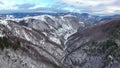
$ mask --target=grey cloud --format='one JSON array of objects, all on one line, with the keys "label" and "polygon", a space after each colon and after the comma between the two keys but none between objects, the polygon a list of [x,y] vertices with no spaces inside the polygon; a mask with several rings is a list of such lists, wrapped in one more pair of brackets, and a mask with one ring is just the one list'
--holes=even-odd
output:
[{"label": "grey cloud", "polygon": [[[120,10],[115,9],[115,10],[108,9],[108,7],[112,7],[111,8],[114,6],[118,6],[119,8],[120,4],[119,0],[112,0],[109,2],[108,0],[108,4],[107,1],[107,0],[105,0],[106,2],[104,3],[100,2],[102,3],[98,3],[101,1],[96,1],[96,3],[91,4],[93,3],[88,4],[90,3],[86,4],[88,3],[86,2],[81,3],[83,2],[77,2],[78,6],[74,5],[73,4],[75,3],[71,4],[73,3],[69,4],[71,3],[65,3],[69,1],[63,2],[60,0],[61,1],[57,1],[52,4],[46,5],[42,7],[37,6],[39,7],[32,9],[28,9],[34,7],[37,5],[40,5],[38,4],[31,4],[33,3],[29,4],[31,3],[18,4],[14,6],[18,8],[16,12],[20,11],[23,12],[31,12],[44,11],[48,12],[51,11],[49,12],[54,11],[65,12],[70,11],[77,12],[81,12],[86,13],[84,12],[91,13],[95,14],[93,13],[98,14],[96,13],[100,14],[105,13],[109,13],[109,10],[113,11],[117,13],[119,13],[120,11]],[[3,3],[1,2],[0,2],[1,5]],[[72,0],[70,1],[72,2],[74,0]]]},{"label": "grey cloud", "polygon": [[35,4],[23,3],[25,4],[20,4],[14,5],[20,9],[29,9],[31,7],[35,6]]}]

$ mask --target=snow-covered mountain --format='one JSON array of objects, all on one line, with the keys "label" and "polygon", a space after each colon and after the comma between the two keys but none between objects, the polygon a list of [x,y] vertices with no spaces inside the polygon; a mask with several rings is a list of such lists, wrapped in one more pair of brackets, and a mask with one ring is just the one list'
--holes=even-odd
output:
[{"label": "snow-covered mountain", "polygon": [[[4,40],[4,38],[8,40],[7,43],[9,44],[2,44],[2,42],[1,43],[1,49],[2,47],[3,51],[1,51],[0,60],[2,63],[0,63],[0,66],[3,68],[33,68],[61,68],[62,66],[60,62],[63,50],[63,47],[60,42],[59,39],[55,38],[54,37],[51,41],[50,37],[51,38],[53,37],[46,36],[46,33],[42,32],[39,30],[38,30],[31,28],[23,26],[22,26],[16,22],[14,21],[8,20],[10,21],[1,21],[0,25],[1,31],[1,38],[2,36],[1,41],[5,41]],[[3,47],[5,45],[8,46],[3,49]],[[13,47],[12,46],[14,45],[16,50],[15,51]],[[3,24],[3,22],[6,22],[6,24]],[[16,48],[16,46],[17,46],[19,47]],[[17,44],[18,42],[19,44],[19,45]],[[13,48],[8,48],[11,47]],[[4,58],[6,59],[3,59]]]},{"label": "snow-covered mountain", "polygon": [[[78,58],[79,53],[77,53],[78,55],[75,55],[69,58],[70,57],[65,55],[72,54],[68,52],[69,46],[71,51],[73,50],[74,52],[74,48],[77,48],[77,46],[81,45],[82,41],[84,42],[87,37],[88,39],[87,35],[88,33],[83,34],[83,38],[85,34],[86,38],[84,38],[77,43],[75,43],[75,40],[80,37],[75,34],[78,34],[85,31],[83,30],[89,30],[90,34],[91,33],[95,33],[90,31],[89,28],[93,28],[94,25],[95,27],[97,22],[102,23],[108,22],[108,18],[107,20],[99,16],[95,16],[84,13],[83,14],[73,13],[66,14],[66,13],[58,14],[42,14],[33,16],[17,17],[14,15],[1,16],[0,19],[0,61],[1,61],[0,64],[1,68],[70,68],[69,64],[72,65],[71,67],[76,68],[78,67],[73,64],[70,64],[71,63],[72,59],[71,58],[77,57]],[[66,61],[70,59],[71,61]],[[70,41],[70,45],[68,44]],[[82,37],[82,35],[79,36],[81,37]],[[82,55],[82,53],[80,52],[81,53],[80,55]]]},{"label": "snow-covered mountain", "polygon": [[[2,63],[0,63],[0,66],[3,68],[24,68],[62,68],[64,67],[61,62],[63,56],[64,48],[64,44],[67,37],[76,32],[79,27],[84,27],[84,22],[83,22],[74,16],[69,15],[61,16],[42,15],[41,15],[37,16],[33,16],[21,18],[9,18],[9,17],[1,19],[0,22],[0,40],[4,42],[1,42],[1,46],[0,46],[2,50],[0,55],[0,59]],[[5,44],[5,39],[7,40],[7,44]],[[2,59],[5,58],[7,59]]]},{"label": "snow-covered mountain", "polygon": [[115,18],[117,19],[110,20],[103,23],[100,23],[96,25],[88,27],[83,30],[72,35],[68,38],[68,42],[67,40],[65,47],[66,45],[65,53],[64,57],[62,63],[63,61],[64,66],[66,66],[68,68],[119,68],[120,66],[120,51],[119,53],[120,49],[120,18]]}]

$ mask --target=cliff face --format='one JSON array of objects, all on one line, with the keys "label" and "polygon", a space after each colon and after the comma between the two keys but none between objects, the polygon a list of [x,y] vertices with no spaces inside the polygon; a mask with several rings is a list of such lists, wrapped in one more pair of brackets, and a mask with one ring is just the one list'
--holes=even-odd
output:
[{"label": "cliff face", "polygon": [[67,42],[66,44],[65,55],[63,60],[63,64],[68,68],[119,68],[120,66],[120,42],[119,44],[120,40],[120,19],[114,19],[116,20],[111,20],[107,22],[102,23],[100,24],[85,28],[86,29],[82,30],[81,31],[76,33],[69,37]]}]

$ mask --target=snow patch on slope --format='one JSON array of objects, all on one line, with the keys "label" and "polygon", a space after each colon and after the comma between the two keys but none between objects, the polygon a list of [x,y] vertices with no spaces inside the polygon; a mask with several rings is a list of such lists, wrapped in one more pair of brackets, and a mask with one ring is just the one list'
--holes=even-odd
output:
[{"label": "snow patch on slope", "polygon": [[8,23],[7,20],[0,20],[0,24],[5,25],[5,26],[9,24]]},{"label": "snow patch on slope", "polygon": [[60,40],[54,37],[52,37],[48,38],[54,42],[59,43],[57,44],[61,44]]}]

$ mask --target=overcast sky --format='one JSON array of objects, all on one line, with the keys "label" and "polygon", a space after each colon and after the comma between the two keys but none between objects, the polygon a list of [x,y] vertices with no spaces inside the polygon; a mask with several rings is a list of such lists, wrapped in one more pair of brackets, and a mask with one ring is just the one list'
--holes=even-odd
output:
[{"label": "overcast sky", "polygon": [[14,11],[28,12],[32,11],[30,12],[39,11],[37,12],[47,10],[49,12],[51,10],[57,11],[55,10],[68,11],[72,12],[87,13],[85,12],[92,14],[119,14],[120,12],[120,0],[0,0],[0,12],[4,12],[5,10],[5,12]]}]

